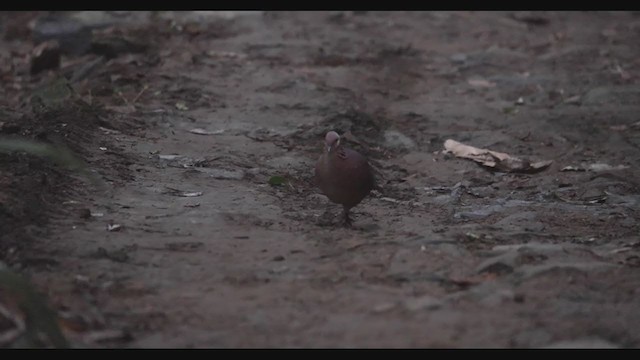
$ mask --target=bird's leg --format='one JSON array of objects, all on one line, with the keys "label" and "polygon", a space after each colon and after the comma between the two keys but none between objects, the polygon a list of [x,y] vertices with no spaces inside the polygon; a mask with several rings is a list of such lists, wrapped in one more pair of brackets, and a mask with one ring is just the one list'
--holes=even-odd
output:
[{"label": "bird's leg", "polygon": [[344,211],[343,212],[344,217],[344,221],[343,225],[346,227],[351,227],[352,225],[352,221],[350,217],[349,216],[349,211],[350,209],[345,206],[344,208],[343,206]]}]

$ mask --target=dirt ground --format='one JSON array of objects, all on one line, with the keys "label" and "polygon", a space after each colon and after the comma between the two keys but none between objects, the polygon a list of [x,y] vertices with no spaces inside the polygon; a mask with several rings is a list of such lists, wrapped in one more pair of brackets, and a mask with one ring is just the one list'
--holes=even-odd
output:
[{"label": "dirt ground", "polygon": [[[73,347],[396,347],[640,347],[640,42],[640,13],[626,12],[73,12],[65,14],[93,30],[92,50],[78,55],[64,54],[59,68],[29,75],[33,25],[44,13],[2,13],[0,135],[28,138],[66,146],[80,156],[101,182],[96,184],[49,161],[23,153],[0,154],[0,260],[13,271],[25,275],[48,302]],[[339,227],[340,206],[330,203],[313,184],[313,167],[322,150],[323,135],[331,129],[346,135],[348,145],[366,154],[379,173],[380,188],[354,209],[354,228]],[[550,167],[535,173],[501,172],[443,152],[447,138],[534,161],[553,160]],[[41,95],[60,79],[69,79],[62,96]]]}]

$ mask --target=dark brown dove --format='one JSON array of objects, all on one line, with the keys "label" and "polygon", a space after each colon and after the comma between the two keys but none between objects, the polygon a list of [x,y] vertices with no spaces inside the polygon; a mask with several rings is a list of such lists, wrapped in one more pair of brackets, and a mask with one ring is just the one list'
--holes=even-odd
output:
[{"label": "dark brown dove", "polygon": [[340,144],[340,136],[334,131],[329,131],[325,137],[325,148],[316,165],[315,170],[315,179],[318,186],[325,195],[333,202],[342,205],[344,210],[344,222],[347,226],[351,225],[351,220],[349,216],[350,209],[357,205],[368,195],[375,185],[375,181],[371,167],[364,156],[359,153]]}]

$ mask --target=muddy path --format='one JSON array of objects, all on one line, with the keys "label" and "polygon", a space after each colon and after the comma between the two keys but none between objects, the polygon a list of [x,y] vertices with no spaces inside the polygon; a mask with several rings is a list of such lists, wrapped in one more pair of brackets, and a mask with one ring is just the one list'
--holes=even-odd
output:
[{"label": "muddy path", "polygon": [[[74,178],[73,189],[57,192],[42,230],[29,235],[29,246],[2,246],[4,262],[24,273],[51,302],[71,343],[83,347],[640,347],[639,144],[640,60],[640,17],[635,13],[416,12],[192,13],[110,14],[111,26],[94,28],[94,38],[124,38],[130,44],[103,59],[97,53],[68,58],[59,70],[40,75],[27,88],[46,83],[66,69],[76,95],[93,106],[85,137],[66,137],[104,182],[100,188]],[[367,155],[380,174],[380,188],[354,210],[354,229],[338,227],[339,206],[329,203],[313,184],[313,167],[329,129],[348,135],[349,145]],[[496,172],[442,151],[446,138],[536,161],[553,160],[551,167],[534,174]],[[5,99],[23,100],[27,89],[5,86]],[[1,45],[14,51],[34,46],[17,38]],[[86,113],[71,120],[47,116],[42,122],[80,124]],[[87,23],[99,21],[83,12],[71,15]]]}]

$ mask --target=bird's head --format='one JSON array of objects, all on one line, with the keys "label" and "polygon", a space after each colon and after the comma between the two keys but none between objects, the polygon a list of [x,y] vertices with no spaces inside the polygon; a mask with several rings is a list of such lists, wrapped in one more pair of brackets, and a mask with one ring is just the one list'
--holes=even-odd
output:
[{"label": "bird's head", "polygon": [[333,131],[331,131],[326,134],[325,139],[325,143],[326,151],[329,153],[340,145],[340,137],[337,132]]}]

